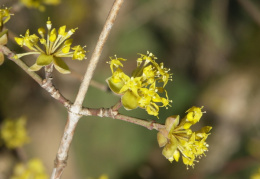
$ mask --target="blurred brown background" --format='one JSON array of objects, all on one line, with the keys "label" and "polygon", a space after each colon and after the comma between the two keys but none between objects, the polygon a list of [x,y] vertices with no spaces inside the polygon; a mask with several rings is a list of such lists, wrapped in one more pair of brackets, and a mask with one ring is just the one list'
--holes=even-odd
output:
[{"label": "blurred brown background", "polygon": [[[183,115],[188,108],[194,105],[203,106],[207,112],[201,120],[201,125],[212,125],[213,129],[208,139],[209,151],[196,165],[188,170],[181,161],[171,163],[162,156],[156,140],[156,131],[150,131],[142,127],[120,121],[105,118],[83,117],[77,127],[71,149],[67,167],[63,175],[63,179],[97,177],[105,172],[112,179],[170,179],[174,178],[195,179],[199,178],[216,179],[249,178],[260,166],[260,69],[260,2],[256,0],[133,0],[125,2],[102,54],[94,79],[105,85],[105,80],[111,73],[109,67],[105,62],[114,54],[129,60],[125,63],[126,71],[130,72],[136,65],[137,52],[145,54],[147,50],[152,52],[173,71],[173,81],[167,84],[168,96],[173,100],[172,108],[166,110],[162,109],[158,122],[163,123],[166,117],[175,114]],[[15,118],[25,115],[28,119],[28,130],[32,139],[30,144],[25,146],[25,151],[28,158],[37,157],[42,160],[50,174],[66,121],[66,110],[42,89],[24,72],[12,62],[6,59],[4,64],[0,68],[0,121],[7,117]],[[51,18],[54,27],[59,27],[66,24],[68,28],[79,28],[73,36],[74,44],[87,45],[89,59],[90,57],[113,0],[62,0],[61,4],[57,6],[46,6],[46,12],[40,12],[34,9],[23,8],[13,16],[6,26],[14,35],[24,34],[27,29],[32,33],[37,33],[37,28],[45,25],[47,18]],[[73,101],[78,90],[80,80],[72,75],[62,75],[54,71],[54,82],[57,88],[68,98]],[[110,93],[106,93],[91,87],[88,92],[84,105],[88,107],[109,107],[117,102],[120,98]],[[76,73],[83,74],[88,64],[88,59],[84,62],[65,60]],[[13,163],[7,164],[13,154],[3,149],[0,152],[0,165],[10,170]],[[140,109],[129,111],[121,109],[122,113],[146,119],[157,119],[147,115],[145,111]],[[7,47],[17,52],[25,52],[10,39]],[[18,2],[14,0],[1,0],[0,4],[9,7]],[[22,59],[29,65],[34,63],[35,59],[26,57]]]}]

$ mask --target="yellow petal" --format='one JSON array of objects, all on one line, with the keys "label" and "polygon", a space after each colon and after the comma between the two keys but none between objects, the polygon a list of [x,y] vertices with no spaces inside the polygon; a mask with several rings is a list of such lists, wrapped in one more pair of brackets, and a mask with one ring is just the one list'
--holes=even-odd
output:
[{"label": "yellow petal", "polygon": [[55,28],[53,29],[52,30],[50,34],[50,41],[53,42],[55,41],[57,36],[56,29]]},{"label": "yellow petal", "polygon": [[45,36],[44,35],[46,32],[44,28],[42,27],[40,28],[38,28],[38,32],[41,36]]},{"label": "yellow petal", "polygon": [[191,127],[192,123],[188,123],[188,122],[184,124],[183,127],[185,129],[189,129]]},{"label": "yellow petal", "polygon": [[14,38],[16,42],[18,45],[23,46],[24,39],[22,38],[14,37],[16,38]]},{"label": "yellow petal", "polygon": [[154,103],[150,103],[150,104],[146,106],[146,110],[149,115],[150,115],[158,116],[159,112],[158,114],[159,111],[159,109],[158,105],[157,105]]},{"label": "yellow petal", "polygon": [[177,150],[176,149],[173,155],[174,159],[178,162],[180,156],[180,152]]},{"label": "yellow petal", "polygon": [[66,26],[65,25],[61,27],[60,27],[58,31],[58,34],[62,36],[65,36],[67,34],[66,31]]}]

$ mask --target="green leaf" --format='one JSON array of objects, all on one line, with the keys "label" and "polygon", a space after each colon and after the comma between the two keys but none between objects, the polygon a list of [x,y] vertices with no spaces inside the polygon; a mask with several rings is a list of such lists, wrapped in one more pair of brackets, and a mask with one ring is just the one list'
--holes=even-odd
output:
[{"label": "green leaf", "polygon": [[30,67],[29,70],[30,71],[38,71],[43,67],[41,66],[40,66],[35,63],[35,64]]},{"label": "green leaf", "polygon": [[51,64],[53,62],[54,58],[52,55],[41,54],[37,59],[36,64],[37,62],[37,65],[41,66],[45,66]]},{"label": "green leaf", "polygon": [[61,73],[63,74],[67,74],[71,73],[68,66],[67,65],[61,58],[55,57],[53,59],[54,66],[56,69],[57,70]]},{"label": "green leaf", "polygon": [[131,91],[128,91],[123,95],[121,100],[123,105],[126,110],[130,110],[134,109],[138,107],[138,97],[134,95]]}]

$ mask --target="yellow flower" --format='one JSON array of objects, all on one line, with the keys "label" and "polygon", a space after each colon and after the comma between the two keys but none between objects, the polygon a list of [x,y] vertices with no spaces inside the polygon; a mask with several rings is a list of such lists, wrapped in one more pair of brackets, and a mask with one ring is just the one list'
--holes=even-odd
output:
[{"label": "yellow flower", "polygon": [[13,176],[12,174],[11,179],[47,179],[49,178],[41,161],[40,160],[35,158],[36,159],[31,159],[27,164],[19,163],[15,165]]},{"label": "yellow flower", "polygon": [[3,9],[0,9],[0,31],[1,31],[3,24],[4,24],[10,20],[11,15],[14,15],[10,13],[10,9],[12,8],[7,8],[7,7]]},{"label": "yellow flower", "polygon": [[23,117],[18,118],[20,119],[14,120],[10,119],[6,119],[4,120],[1,128],[0,135],[5,144],[8,148],[12,149],[23,146],[24,144],[29,142],[29,138],[25,127],[26,123],[26,119]]},{"label": "yellow flower", "polygon": [[[104,174],[103,174],[96,179],[109,179],[108,175]],[[93,179],[95,178],[89,177],[86,179]]]},{"label": "yellow flower", "polygon": [[[167,107],[171,101],[168,99],[167,92],[164,88],[167,83],[169,79],[171,79],[172,74],[169,73],[170,69],[164,68],[162,62],[160,65],[154,60],[158,59],[151,53],[147,51],[147,55],[140,54],[141,57],[137,59],[137,68],[133,72],[131,77],[125,74],[120,67],[123,67],[122,61],[126,61],[126,59],[116,57],[111,59],[109,62],[112,74],[113,75],[106,80],[110,88],[113,92],[122,96],[121,100],[123,105],[125,109],[130,110],[134,109],[138,107],[145,109],[147,113],[151,115],[158,116],[159,112],[159,107]],[[161,97],[158,93],[163,93],[165,97]]]},{"label": "yellow flower", "polygon": [[258,168],[257,172],[252,175],[251,175],[250,179],[260,179],[260,168]]},{"label": "yellow flower", "polygon": [[[69,39],[76,29],[72,29],[66,32],[66,26],[59,27],[58,34],[55,28],[52,29],[52,24],[49,19],[46,24],[47,28],[47,34],[45,38],[46,30],[43,28],[39,28],[38,31],[40,37],[34,34],[30,35],[29,29],[26,31],[25,36],[21,36],[21,38],[15,37],[15,40],[21,47],[25,46],[34,52],[23,53],[15,55],[17,59],[26,55],[37,54],[39,55],[37,59],[35,64],[30,67],[29,70],[34,71],[38,71],[43,67],[48,65],[52,65],[61,73],[66,74],[70,73],[69,67],[67,65],[62,59],[61,57],[70,57],[74,60],[81,60],[86,59],[85,55],[86,51],[79,45],[71,48],[72,40],[73,39]],[[44,48],[39,47],[41,43]]]},{"label": "yellow flower", "polygon": [[201,108],[197,107],[193,107],[186,111],[189,113],[180,121],[178,116],[171,116],[167,118],[165,124],[165,128],[160,130],[160,131],[157,135],[157,139],[160,147],[164,147],[162,153],[170,162],[174,161],[174,160],[178,162],[181,155],[182,155],[182,160],[185,165],[194,167],[194,162],[197,161],[196,158],[201,158],[205,153],[208,149],[208,144],[205,142],[207,138],[212,127],[207,125],[198,131],[194,132],[190,129],[184,126],[188,123],[190,124],[190,120],[192,119],[192,125],[198,122],[203,114],[201,111],[202,107]]},{"label": "yellow flower", "polygon": [[56,5],[60,4],[60,0],[20,0],[20,2],[26,6],[28,8],[35,8],[41,10],[39,11],[43,11],[45,10],[45,6],[43,5]]}]

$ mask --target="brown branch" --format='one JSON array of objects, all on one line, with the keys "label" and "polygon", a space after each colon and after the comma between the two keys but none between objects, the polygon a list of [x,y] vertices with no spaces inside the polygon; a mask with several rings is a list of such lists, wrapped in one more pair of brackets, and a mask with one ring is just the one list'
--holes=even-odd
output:
[{"label": "brown branch", "polygon": [[6,46],[0,45],[0,51],[4,53],[7,57],[9,59],[16,63],[19,67],[20,67],[31,77],[41,86],[43,83],[42,78],[34,72],[28,70],[28,66],[23,62],[19,59],[16,59],[14,58],[15,54],[8,48]]},{"label": "brown branch", "polygon": [[111,109],[114,111],[118,111],[122,106],[121,98]]},{"label": "brown branch", "polygon": [[56,88],[52,83],[50,80],[45,80],[47,79],[43,80],[43,84],[40,86],[50,93],[51,96],[55,99],[62,104],[63,104],[63,106],[69,110],[72,104],[71,102],[62,95],[58,89],[56,89]]},{"label": "brown branch", "polygon": [[128,116],[118,113],[118,111],[117,110],[113,110],[113,107],[109,108],[101,108],[97,109],[83,108],[80,113],[81,115],[88,116],[94,116],[105,117],[109,117],[115,119],[117,119],[128,122],[138,125],[142,126],[150,130],[154,130],[152,129],[159,130],[166,127],[165,126],[161,124],[157,123],[153,121],[148,121],[141,119]]},{"label": "brown branch", "polygon": [[51,75],[49,73],[45,76],[50,80],[43,80],[39,75],[32,71],[29,71],[28,68],[29,68],[24,62],[19,59],[16,59],[14,58],[15,54],[8,48],[6,46],[0,45],[0,52],[4,53],[7,57],[9,59],[14,62],[20,67],[31,77],[43,88],[50,93],[51,96],[58,101],[63,104],[66,108],[70,108],[70,107],[72,103],[63,96],[53,85],[50,79],[51,79]]},{"label": "brown branch", "polygon": [[74,104],[70,109],[68,119],[60,145],[58,151],[55,161],[55,165],[52,174],[51,179],[58,179],[60,178],[65,167],[68,155],[69,148],[72,140],[77,123],[81,116],[79,115],[78,114],[82,108],[82,104],[89,86],[91,80],[98,62],[105,43],[107,39],[119,10],[123,2],[123,0],[115,0],[104,26],[99,38],[96,46],[93,53],[88,67],[86,71],[85,75],[81,84]]},{"label": "brown branch", "polygon": [[81,116],[70,112],[69,111],[67,123],[65,127],[61,142],[56,156],[54,167],[52,174],[51,179],[58,179],[60,178],[65,167],[66,167],[70,145],[72,141],[75,129],[79,120]]},{"label": "brown branch", "polygon": [[240,4],[244,9],[252,18],[260,27],[260,12],[258,8],[249,0],[238,0],[238,1]]},{"label": "brown branch", "polygon": [[124,0],[115,0],[104,26],[102,31],[100,35],[97,43],[93,53],[91,57],[89,65],[86,72],[83,80],[80,86],[74,105],[75,110],[80,111],[84,99],[87,91],[89,87],[89,85],[94,73],[94,71],[100,58],[104,45],[109,35],[116,18]]}]

